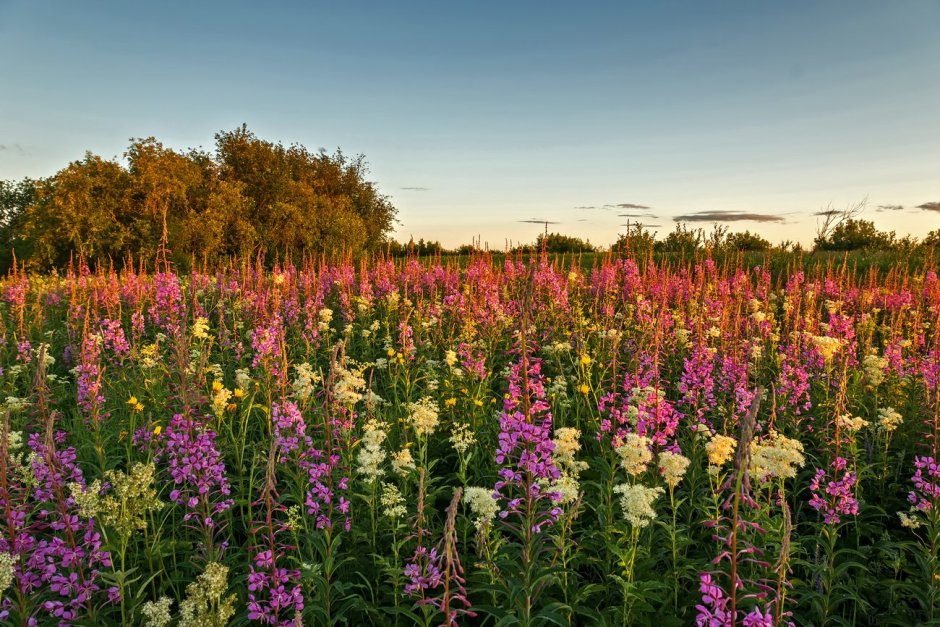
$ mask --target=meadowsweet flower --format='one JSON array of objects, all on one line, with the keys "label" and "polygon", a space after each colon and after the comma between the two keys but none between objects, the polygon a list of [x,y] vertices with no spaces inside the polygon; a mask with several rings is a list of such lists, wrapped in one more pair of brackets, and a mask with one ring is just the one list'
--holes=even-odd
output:
[{"label": "meadowsweet flower", "polygon": [[247,369],[236,369],[235,374],[235,379],[237,387],[244,392],[249,391],[252,381]]},{"label": "meadowsweet flower", "polygon": [[837,421],[840,427],[851,433],[854,433],[869,425],[869,422],[862,418],[857,416],[852,416],[848,414],[844,414],[837,417]]},{"label": "meadowsweet flower", "polygon": [[914,530],[922,526],[922,521],[917,517],[915,508],[911,513],[905,512],[897,512],[902,526],[903,527]]},{"label": "meadowsweet flower", "polygon": [[0,599],[4,593],[12,584],[15,577],[15,570],[17,559],[9,553],[5,552],[0,552]]},{"label": "meadowsweet flower", "polygon": [[476,441],[475,434],[468,423],[454,423],[451,433],[450,441],[455,450],[459,455],[463,455]]},{"label": "meadowsweet flower", "polygon": [[903,422],[903,416],[892,407],[887,407],[878,409],[878,428],[886,433],[890,433],[896,430]]},{"label": "meadowsweet flower", "polygon": [[236,595],[232,594],[222,599],[228,587],[228,568],[216,562],[210,562],[206,567],[203,573],[187,586],[186,597],[180,604],[180,612],[179,627],[201,627],[207,625],[226,625],[235,612]]},{"label": "meadowsweet flower", "polygon": [[490,524],[500,510],[500,506],[494,495],[492,489],[480,487],[467,487],[463,496],[463,501],[470,509],[474,516],[474,525],[478,530],[483,528]]},{"label": "meadowsweet flower", "polygon": [[368,421],[365,425],[361,443],[362,447],[357,455],[358,473],[364,476],[366,483],[372,484],[386,472],[380,466],[385,460],[387,455],[381,445],[387,437],[386,424],[373,419]]},{"label": "meadowsweet flower", "polygon": [[653,502],[665,491],[660,487],[652,488],[637,484],[621,484],[614,487],[614,492],[620,495],[619,501],[624,517],[634,527],[641,528],[645,527],[656,517],[656,513],[652,506]]},{"label": "meadowsweet flower", "polygon": [[195,320],[191,329],[192,337],[199,339],[208,339],[208,335],[207,331],[209,326],[209,322],[207,318],[199,316]]},{"label": "meadowsweet flower", "polygon": [[7,396],[4,405],[11,412],[16,412],[24,409],[30,406],[30,403],[28,399],[11,396]]},{"label": "meadowsweet flower", "polygon": [[659,455],[658,465],[665,481],[670,488],[674,489],[680,482],[690,464],[690,460],[686,457],[680,454],[667,451],[662,451]]},{"label": "meadowsweet flower", "polygon": [[439,422],[439,411],[435,402],[429,397],[424,397],[416,403],[411,403],[409,406],[411,412],[409,416],[409,421],[414,429],[417,436],[421,437],[432,435]]},{"label": "meadowsweet flower", "polygon": [[752,446],[750,470],[753,476],[759,481],[764,481],[771,478],[787,479],[796,477],[796,470],[804,465],[803,446],[798,440],[788,438],[775,431],[771,431],[768,437],[762,440],[756,440]]},{"label": "meadowsweet flower", "polygon": [[405,505],[405,500],[397,486],[391,483],[382,483],[382,493],[380,499],[380,503],[383,508],[383,515],[394,520],[402,518],[407,512]]},{"label": "meadowsweet flower", "polygon": [[453,368],[456,363],[458,358],[457,353],[453,350],[447,350],[445,354],[445,362],[449,368]]},{"label": "meadowsweet flower", "polygon": [[635,476],[640,474],[645,471],[653,456],[650,447],[651,442],[650,438],[633,433],[627,433],[619,447],[615,449],[621,461],[621,465],[628,475]]},{"label": "meadowsweet flower", "polygon": [[823,336],[811,335],[810,339],[815,348],[827,363],[831,361],[836,353],[842,349],[844,342],[840,339],[828,336]]},{"label": "meadowsweet flower", "polygon": [[334,381],[333,394],[336,401],[341,404],[351,407],[363,399],[363,392],[366,386],[366,382],[363,376],[362,369],[349,369],[340,364],[335,364],[333,370]]},{"label": "meadowsweet flower", "polygon": [[392,454],[391,464],[394,472],[400,476],[405,476],[411,471],[416,471],[416,465],[410,449],[404,448]]},{"label": "meadowsweet flower", "polygon": [[709,439],[705,446],[710,466],[719,468],[728,462],[733,458],[736,448],[737,442],[733,437],[717,434]]},{"label": "meadowsweet flower", "polygon": [[229,404],[232,394],[231,390],[225,387],[219,380],[213,382],[212,389],[212,409],[215,414],[220,417],[224,414]]},{"label": "meadowsweet flower", "polygon": [[167,597],[161,597],[158,601],[147,601],[141,608],[141,614],[145,620],[144,627],[166,627],[172,620],[170,611],[173,601]]},{"label": "meadowsweet flower", "polygon": [[321,382],[322,378],[319,373],[315,371],[309,363],[301,363],[295,367],[296,376],[292,383],[293,397],[302,403],[306,403],[312,394],[314,390],[315,385]]},{"label": "meadowsweet flower", "polygon": [[333,317],[333,311],[328,308],[322,308],[318,313],[318,329],[321,331],[325,331],[329,330]]},{"label": "meadowsweet flower", "polygon": [[867,354],[862,361],[862,365],[865,378],[869,385],[876,387],[885,381],[885,371],[889,365],[887,359],[876,354]]}]

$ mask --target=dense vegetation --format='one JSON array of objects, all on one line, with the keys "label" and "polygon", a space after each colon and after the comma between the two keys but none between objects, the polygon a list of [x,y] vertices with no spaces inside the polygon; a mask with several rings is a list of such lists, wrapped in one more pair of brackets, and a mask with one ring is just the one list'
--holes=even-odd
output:
[{"label": "dense vegetation", "polygon": [[861,272],[832,262],[805,271],[793,254],[787,272],[743,264],[741,256],[685,258],[650,263],[608,254],[583,267],[575,257],[472,255],[464,264],[447,258],[287,263],[268,271],[254,259],[204,272],[90,270],[80,265],[56,277],[13,273],[0,286],[0,418],[0,621],[11,624],[147,625],[302,624],[636,624],[689,625],[931,624],[940,618],[940,286],[934,266]]},{"label": "dense vegetation", "polygon": [[301,145],[286,146],[259,139],[244,127],[217,134],[214,153],[197,149],[181,152],[167,148],[153,138],[133,140],[125,155],[126,164],[89,153],[46,179],[0,182],[0,266],[10,267],[11,254],[34,269],[64,268],[73,257],[92,263],[113,261],[120,266],[127,258],[153,260],[164,243],[176,262],[186,265],[192,260],[214,262],[231,257],[302,255],[330,251],[378,250],[394,224],[396,210],[366,177],[364,158],[348,159],[342,152],[313,154]]}]

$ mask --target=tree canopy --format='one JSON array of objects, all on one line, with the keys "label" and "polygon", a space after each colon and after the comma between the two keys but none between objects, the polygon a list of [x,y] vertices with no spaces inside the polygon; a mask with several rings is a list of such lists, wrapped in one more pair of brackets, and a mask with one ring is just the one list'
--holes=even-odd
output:
[{"label": "tree canopy", "polygon": [[217,134],[213,153],[198,149],[179,151],[168,148],[154,138],[132,139],[123,163],[89,153],[46,179],[0,182],[0,243],[4,250],[0,264],[9,266],[10,251],[36,270],[61,267],[78,254],[90,263],[134,257],[154,258],[163,244],[176,262],[186,264],[190,259],[216,261],[230,256],[260,253],[269,256],[379,249],[395,223],[396,209],[366,176],[368,172],[363,156],[349,158],[340,151],[312,153],[298,143],[287,146],[258,138],[244,126]]}]

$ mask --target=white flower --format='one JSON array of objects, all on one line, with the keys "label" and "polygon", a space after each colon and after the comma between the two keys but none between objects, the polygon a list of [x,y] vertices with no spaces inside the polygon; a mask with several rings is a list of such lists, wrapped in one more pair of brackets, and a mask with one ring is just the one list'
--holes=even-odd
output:
[{"label": "white flower", "polygon": [[474,516],[474,524],[477,529],[481,529],[490,523],[494,519],[500,508],[492,489],[479,487],[467,487],[463,497],[463,502],[469,507]]},{"label": "white flower", "polygon": [[644,528],[656,517],[656,513],[651,504],[665,491],[660,487],[651,488],[641,485],[622,484],[614,487],[614,492],[621,495],[619,501],[624,516],[631,525],[638,528]]}]

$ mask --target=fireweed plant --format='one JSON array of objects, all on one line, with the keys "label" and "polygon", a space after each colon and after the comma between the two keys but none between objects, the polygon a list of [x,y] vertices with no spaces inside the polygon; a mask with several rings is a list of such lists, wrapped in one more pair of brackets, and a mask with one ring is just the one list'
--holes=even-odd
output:
[{"label": "fireweed plant", "polygon": [[16,268],[0,284],[0,623],[15,625],[378,625],[641,624],[686,625],[927,624],[940,619],[940,288],[935,268],[861,272],[837,264],[806,271],[796,258],[785,271],[702,257],[663,264],[616,257],[594,259],[478,255],[457,262],[429,259],[308,260],[266,267],[251,260],[183,273],[163,262],[155,270],[90,268],[78,263],[59,275],[37,276]]}]

